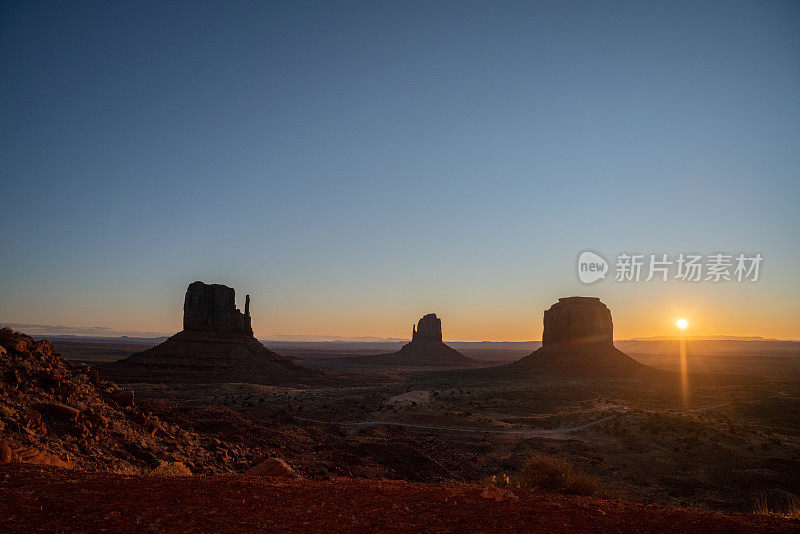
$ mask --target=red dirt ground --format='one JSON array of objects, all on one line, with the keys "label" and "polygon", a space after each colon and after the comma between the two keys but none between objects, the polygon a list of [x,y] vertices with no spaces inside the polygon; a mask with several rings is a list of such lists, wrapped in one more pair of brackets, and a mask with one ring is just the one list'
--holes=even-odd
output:
[{"label": "red dirt ground", "polygon": [[121,475],[17,464],[0,466],[0,532],[227,532],[270,531],[289,532],[507,532],[684,532],[724,533],[737,532],[800,532],[800,521],[748,515],[653,506],[600,499],[515,490],[515,496],[501,501],[486,497],[482,486],[408,483],[397,481],[356,479],[314,480],[269,480],[253,476],[233,475],[164,478]]}]

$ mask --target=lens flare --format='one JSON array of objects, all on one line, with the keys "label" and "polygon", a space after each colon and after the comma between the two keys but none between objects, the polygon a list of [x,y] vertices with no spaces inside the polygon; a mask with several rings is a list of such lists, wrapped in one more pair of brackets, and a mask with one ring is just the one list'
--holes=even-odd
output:
[{"label": "lens flare", "polygon": [[681,382],[682,398],[682,402],[684,406],[688,405],[689,399],[688,368],[684,331],[688,325],[688,321],[683,318],[679,318],[675,324],[680,330],[680,338],[679,342],[680,356]]}]

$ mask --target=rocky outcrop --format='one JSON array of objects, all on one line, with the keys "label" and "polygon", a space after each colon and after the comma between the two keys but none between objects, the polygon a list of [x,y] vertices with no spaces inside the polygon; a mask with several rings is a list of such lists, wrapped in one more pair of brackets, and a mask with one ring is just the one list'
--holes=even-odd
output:
[{"label": "rocky outcrop", "polygon": [[200,281],[196,281],[189,285],[185,295],[184,304],[183,331],[207,332],[225,335],[253,336],[249,312],[250,296],[246,295],[245,310],[244,315],[235,305],[235,289],[219,284],[206,284]]},{"label": "rocky outcrop", "polygon": [[634,373],[653,372],[656,371],[636,361],[614,347],[611,311],[596,297],[569,297],[561,299],[544,312],[544,328],[542,338],[543,346],[529,355],[516,362],[487,371],[487,376],[523,378],[529,374],[540,373],[571,374],[590,376],[629,375]]},{"label": "rocky outcrop", "polygon": [[427,341],[442,342],[442,328],[441,319],[437,317],[435,313],[429,313],[422,317],[415,328],[412,324],[412,342],[417,341]]},{"label": "rocky outcrop", "polygon": [[147,472],[165,460],[189,461],[195,470],[202,473],[232,472],[232,468],[216,458],[216,452],[205,448],[200,437],[161,420],[133,400],[133,394],[108,381],[100,379],[90,366],[66,361],[47,340],[37,341],[22,333],[4,327],[0,332],[0,448],[0,463],[17,462],[89,469]]},{"label": "rocky outcrop", "polygon": [[613,347],[613,328],[610,310],[597,297],[568,297],[561,299],[544,312],[542,343],[544,347],[561,350],[570,350],[579,352],[594,351],[608,349]]},{"label": "rocky outcrop", "polygon": [[250,296],[246,296],[244,314],[235,307],[235,290],[221,284],[207,284],[198,281],[189,285],[184,300],[184,329],[157,346],[131,356],[127,359],[98,367],[105,376],[121,383],[142,382],[248,382],[266,384],[298,384],[316,382],[324,378],[324,373],[299,366],[263,346],[253,335],[250,313]]},{"label": "rocky outcrop", "polygon": [[356,357],[343,360],[350,364],[373,366],[372,365],[403,367],[442,367],[451,368],[476,366],[478,362],[465,356],[442,341],[442,322],[433,312],[422,317],[416,326],[412,326],[412,340],[395,353]]}]

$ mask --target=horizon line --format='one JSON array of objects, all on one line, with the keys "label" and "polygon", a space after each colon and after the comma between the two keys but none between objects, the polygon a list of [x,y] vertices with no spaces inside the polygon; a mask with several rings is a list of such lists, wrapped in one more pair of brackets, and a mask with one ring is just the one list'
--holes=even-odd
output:
[{"label": "horizon line", "polygon": [[[128,331],[99,326],[76,327],[72,326],[0,322],[0,327],[8,327],[32,336],[45,337],[65,337],[107,339],[135,338],[144,339],[154,339],[167,338],[178,332]],[[411,338],[405,338],[370,336],[343,336],[319,334],[253,334],[258,340],[266,342],[352,342],[375,343],[392,343],[409,342]],[[757,336],[738,336],[726,334],[698,334],[683,336],[686,340],[733,341],[783,341],[796,342],[800,340],[792,338],[781,338]],[[641,336],[614,338],[614,341],[659,341],[680,339],[680,334],[675,335]],[[526,340],[469,340],[449,339],[444,341],[448,343],[541,343],[541,340],[530,339]]]}]

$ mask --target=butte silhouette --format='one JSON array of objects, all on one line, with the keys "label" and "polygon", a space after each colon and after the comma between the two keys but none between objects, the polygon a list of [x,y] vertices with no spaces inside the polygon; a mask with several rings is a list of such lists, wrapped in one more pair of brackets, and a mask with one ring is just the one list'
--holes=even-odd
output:
[{"label": "butte silhouette", "polygon": [[542,338],[542,347],[518,361],[501,367],[503,369],[527,373],[544,372],[596,375],[629,374],[652,370],[614,347],[613,340],[613,324],[610,310],[597,297],[569,297],[561,299],[544,312],[544,326]]},{"label": "butte silhouette", "polygon": [[416,325],[412,325],[412,340],[395,353],[349,358],[342,360],[353,363],[388,366],[431,367],[454,367],[471,366],[479,363],[445,344],[442,340],[442,323],[435,313],[429,313],[422,317]]},{"label": "butte silhouette", "polygon": [[143,381],[148,382],[191,382],[242,381],[266,384],[293,384],[317,381],[325,375],[321,372],[302,367],[266,348],[253,335],[250,313],[250,296],[246,296],[244,313],[235,307],[235,292],[233,288],[218,284],[206,284],[197,280],[188,286],[184,301],[183,330],[158,345],[120,361],[98,367],[101,373],[113,380],[123,382]]}]

